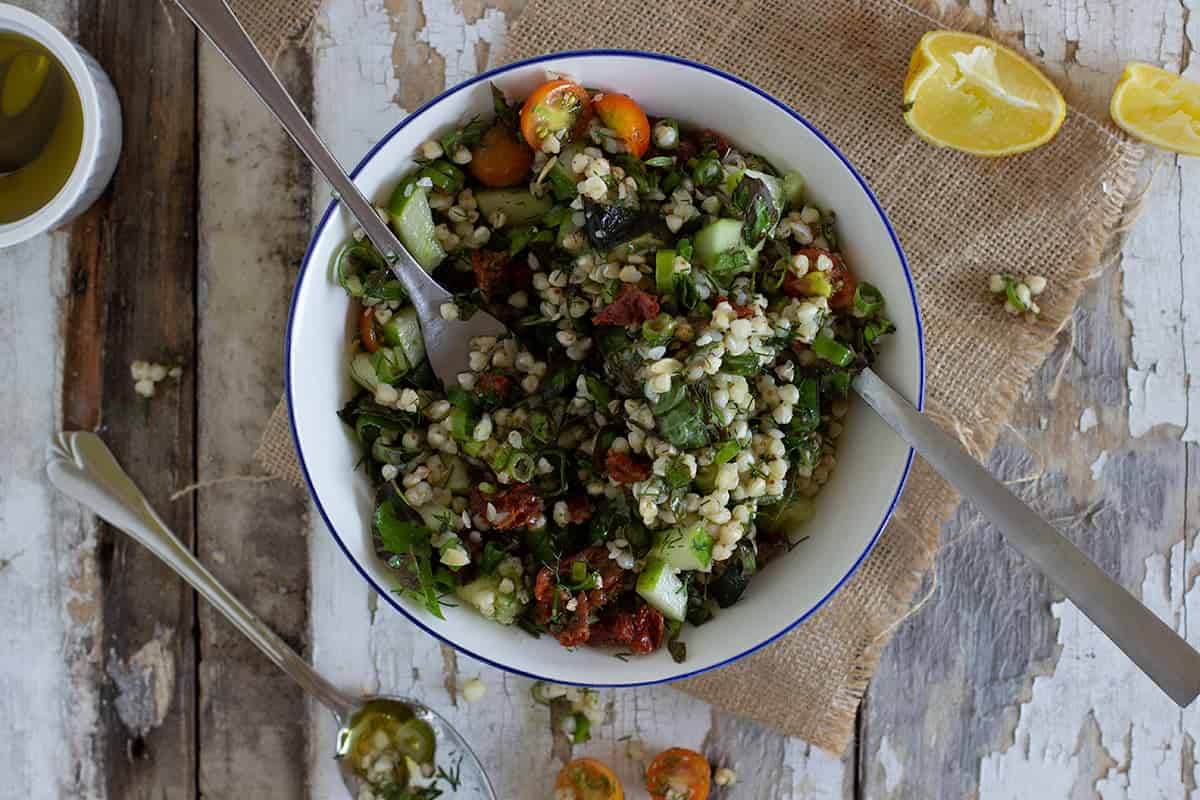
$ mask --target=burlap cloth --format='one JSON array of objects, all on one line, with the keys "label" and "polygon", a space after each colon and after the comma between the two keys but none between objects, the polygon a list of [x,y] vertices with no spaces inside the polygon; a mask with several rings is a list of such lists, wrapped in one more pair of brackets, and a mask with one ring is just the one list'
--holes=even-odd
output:
[{"label": "burlap cloth", "polygon": [[[928,411],[981,457],[991,448],[1019,390],[1048,353],[1119,219],[1135,178],[1142,149],[1121,136],[1099,111],[1077,98],[1060,133],[1050,144],[1025,155],[989,160],[937,149],[916,138],[900,117],[901,89],[911,51],[923,32],[938,28],[983,29],[976,18],[962,12],[942,17],[934,6],[890,0],[657,0],[649,4],[609,0],[531,0],[508,38],[508,58],[583,47],[619,47],[665,52],[704,62],[744,77],[791,105],[825,132],[867,178],[897,229],[913,270],[925,324]],[[940,529],[958,502],[957,495],[918,458],[897,513],[872,553],[848,584],[825,607],[774,646],[720,670],[676,684],[682,690],[840,755],[853,734],[856,710],[895,621],[905,612],[933,559]],[[1044,275],[1049,280],[1039,323],[1028,324],[1007,315],[988,296],[987,277],[997,271]],[[272,473],[303,486],[282,405],[269,421],[260,452],[261,463]],[[293,19],[289,31],[305,27]]]}]

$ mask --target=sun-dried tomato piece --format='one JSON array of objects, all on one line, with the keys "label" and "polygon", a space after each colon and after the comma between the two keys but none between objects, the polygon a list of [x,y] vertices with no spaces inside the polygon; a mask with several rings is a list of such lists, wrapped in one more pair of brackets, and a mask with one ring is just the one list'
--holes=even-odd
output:
[{"label": "sun-dried tomato piece", "polygon": [[478,376],[477,389],[484,394],[494,395],[496,400],[502,402],[508,399],[514,385],[513,379],[502,374],[489,372]]},{"label": "sun-dried tomato piece", "polygon": [[615,300],[593,317],[593,323],[597,325],[626,325],[643,322],[657,317],[661,308],[658,298],[626,282]]},{"label": "sun-dried tomato piece", "polygon": [[651,465],[635,459],[627,453],[610,449],[606,456],[605,463],[609,475],[614,481],[624,484],[630,484],[645,480],[652,474]]},{"label": "sun-dried tomato piece", "polygon": [[580,591],[574,598],[576,606],[569,621],[564,629],[558,634],[557,638],[560,644],[565,647],[571,647],[586,643],[590,639],[591,630],[589,620],[590,602],[586,593]]},{"label": "sun-dried tomato piece", "polygon": [[[858,281],[848,269],[843,259],[839,254],[818,248],[805,248],[797,251],[796,255],[804,255],[809,258],[810,272],[816,269],[817,259],[821,256],[827,256],[833,263],[826,276],[832,288],[832,293],[828,300],[828,306],[837,309],[849,307],[852,303]],[[784,294],[793,297],[803,297],[810,294],[807,282],[789,270],[785,274],[781,289]]]},{"label": "sun-dried tomato piece", "polygon": [[[530,527],[544,516],[544,501],[540,496],[536,495],[528,484],[521,483],[502,489],[493,494],[482,493],[477,486],[471,490],[470,507],[473,513],[484,515],[493,528],[500,530],[508,530]],[[495,510],[494,516],[487,511],[490,504]]]},{"label": "sun-dried tomato piece", "polygon": [[575,495],[570,497],[566,500],[568,511],[568,519],[571,524],[579,524],[585,522],[593,516],[593,510],[586,496],[584,495]]},{"label": "sun-dried tomato piece", "polygon": [[507,290],[506,285],[510,262],[510,258],[506,253],[486,250],[473,250],[470,258],[477,285],[485,301],[490,302],[495,302],[505,295]]},{"label": "sun-dried tomato piece", "polygon": [[696,132],[695,137],[696,143],[700,151],[715,150],[719,157],[723,157],[729,150],[731,145],[728,139],[720,133],[711,129],[702,129]]},{"label": "sun-dried tomato piece", "polygon": [[665,636],[665,621],[663,615],[657,610],[646,604],[638,608],[633,624],[634,633],[629,645],[633,652],[641,654],[647,654],[655,651],[660,647]]},{"label": "sun-dried tomato piece", "polygon": [[634,640],[635,632],[634,617],[632,613],[624,611],[618,611],[600,620],[592,626],[591,636],[589,643],[595,646],[609,646],[620,647],[627,646]]}]

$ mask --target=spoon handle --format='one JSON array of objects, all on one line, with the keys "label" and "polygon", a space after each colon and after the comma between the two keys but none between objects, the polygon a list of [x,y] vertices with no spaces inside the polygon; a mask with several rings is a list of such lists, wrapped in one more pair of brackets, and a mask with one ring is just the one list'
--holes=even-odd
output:
[{"label": "spoon handle", "polygon": [[223,0],[176,0],[177,4],[254,91],[309,160],[322,174],[375,247],[387,260],[423,319],[440,318],[440,305],[452,299],[448,292],[434,281],[406,250],[370,202],[353,182],[305,117],[239,22]]},{"label": "spoon handle", "polygon": [[274,632],[223,586],[170,531],[101,439],[92,432],[63,432],[52,439],[47,448],[47,470],[51,484],[145,546],[205,598],[279,667],[343,721],[356,702],[324,679]]},{"label": "spoon handle", "polygon": [[1009,543],[1035,565],[1143,671],[1181,707],[1187,707],[1200,692],[1200,654],[1081,551],[991,475],[955,440],[913,407],[870,369],[865,369],[854,381],[853,387],[884,420],[968,500],[1004,533]]}]

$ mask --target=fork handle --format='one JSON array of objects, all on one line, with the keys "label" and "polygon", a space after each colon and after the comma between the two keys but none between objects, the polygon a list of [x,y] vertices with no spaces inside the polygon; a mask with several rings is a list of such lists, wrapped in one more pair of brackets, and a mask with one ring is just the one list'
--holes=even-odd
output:
[{"label": "fork handle", "polygon": [[1104,571],[1083,552],[996,479],[955,440],[917,410],[869,368],[864,370],[854,381],[853,388],[906,441],[950,483],[1004,533],[1008,542],[1031,562],[1119,647],[1138,667],[1181,707],[1187,707],[1200,692],[1200,653]]},{"label": "fork handle", "polygon": [[385,258],[408,294],[422,319],[437,317],[441,304],[452,299],[450,294],[433,280],[408,252],[329,150],[261,54],[224,0],[176,0],[177,4],[254,91],[309,160],[325,178],[372,243]]},{"label": "fork handle", "polygon": [[52,484],[143,545],[188,583],[290,677],[344,721],[357,702],[327,681],[209,572],[167,527],[101,439],[94,432],[63,432],[52,439],[47,448],[47,473]]}]

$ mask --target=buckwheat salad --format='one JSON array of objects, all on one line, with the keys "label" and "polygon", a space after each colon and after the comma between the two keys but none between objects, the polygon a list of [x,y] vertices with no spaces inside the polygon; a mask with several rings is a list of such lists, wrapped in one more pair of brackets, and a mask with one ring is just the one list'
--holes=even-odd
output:
[{"label": "buckwheat salad", "polygon": [[378,489],[373,542],[402,590],[440,618],[443,604],[467,605],[497,623],[555,637],[562,645],[607,647],[620,658],[667,648],[678,661],[687,655],[679,632],[684,621],[698,626],[740,599],[758,570],[802,541],[815,496],[831,475],[852,377],[874,358],[881,337],[892,331],[879,290],[856,279],[840,252],[832,212],[806,204],[802,175],[781,171],[712,130],[693,129],[674,119],[652,119],[627,95],[587,89],[566,77],[553,77],[517,106],[493,88],[494,110],[420,146],[414,168],[381,209],[416,260],[455,295],[440,311],[449,320],[485,308],[507,324],[512,335],[472,340],[468,366],[454,386],[440,387],[426,361],[418,319],[397,282],[360,231],[338,251],[332,271],[355,302],[358,330],[349,369],[361,390],[339,414],[363,446],[362,465]]}]

